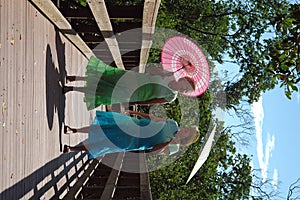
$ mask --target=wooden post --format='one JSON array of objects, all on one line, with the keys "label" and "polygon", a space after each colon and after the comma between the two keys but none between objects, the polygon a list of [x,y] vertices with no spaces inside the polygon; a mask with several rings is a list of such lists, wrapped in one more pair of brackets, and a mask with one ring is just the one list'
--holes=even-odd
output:
[{"label": "wooden post", "polygon": [[87,0],[88,4],[93,14],[98,26],[104,37],[109,49],[110,49],[111,53],[116,64],[118,68],[125,69],[125,68],[123,64],[121,55],[117,40],[113,32],[112,26],[110,20],[104,0]]},{"label": "wooden post", "polygon": [[144,74],[145,70],[145,67],[149,56],[149,52],[152,45],[152,39],[155,29],[155,25],[157,17],[158,11],[161,1],[159,0],[145,0],[144,4],[143,17],[142,33],[143,35],[141,51],[140,56],[139,72]]}]

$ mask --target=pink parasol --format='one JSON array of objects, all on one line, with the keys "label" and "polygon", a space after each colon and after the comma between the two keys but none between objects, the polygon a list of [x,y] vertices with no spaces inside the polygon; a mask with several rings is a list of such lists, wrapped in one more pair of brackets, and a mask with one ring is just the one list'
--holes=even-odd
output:
[{"label": "pink parasol", "polygon": [[195,85],[195,89],[193,92],[183,93],[188,96],[198,96],[205,92],[208,87],[210,78],[210,72],[208,63],[206,58],[204,54],[197,44],[191,40],[185,37],[181,36],[174,36],[176,37],[169,38],[164,45],[162,49],[161,57],[161,61],[163,69],[170,72],[174,72],[175,79],[177,80],[182,77],[189,77],[194,81]]}]

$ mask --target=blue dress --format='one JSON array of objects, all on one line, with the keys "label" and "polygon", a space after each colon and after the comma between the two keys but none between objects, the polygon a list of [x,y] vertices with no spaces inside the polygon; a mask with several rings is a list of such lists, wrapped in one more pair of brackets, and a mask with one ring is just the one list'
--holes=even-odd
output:
[{"label": "blue dress", "polygon": [[129,116],[114,112],[110,112],[96,111],[96,116],[93,123],[90,127],[88,139],[84,144],[89,152],[89,158],[95,158],[107,154],[111,153],[132,151],[143,150],[151,150],[155,145],[171,141],[178,130],[178,124],[173,120],[168,120],[164,122],[155,122],[145,118],[139,119],[134,118]]}]

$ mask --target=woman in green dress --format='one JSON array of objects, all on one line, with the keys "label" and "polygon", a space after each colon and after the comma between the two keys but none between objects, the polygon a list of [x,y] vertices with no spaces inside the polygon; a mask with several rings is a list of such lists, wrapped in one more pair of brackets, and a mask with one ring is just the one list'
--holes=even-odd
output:
[{"label": "woman in green dress", "polygon": [[176,81],[173,75],[170,73],[157,68],[152,68],[152,71],[148,73],[138,73],[134,71],[125,70],[109,66],[102,61],[95,57],[91,57],[86,68],[85,77],[75,76],[67,76],[67,82],[78,81],[85,81],[85,87],[76,87],[64,86],[64,93],[71,91],[83,92],[85,94],[84,99],[87,106],[88,110],[94,109],[100,105],[108,105],[117,103],[128,102],[143,104],[158,103],[163,103],[170,102],[176,99],[177,92],[187,92],[195,89],[193,81],[187,77],[182,78]]}]

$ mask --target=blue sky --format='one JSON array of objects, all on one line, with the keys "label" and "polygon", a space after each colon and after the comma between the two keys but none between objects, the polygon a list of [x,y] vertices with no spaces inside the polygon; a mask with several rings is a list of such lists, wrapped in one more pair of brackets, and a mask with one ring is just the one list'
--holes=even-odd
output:
[{"label": "blue sky", "polygon": [[[254,118],[253,121],[255,128],[253,135],[250,139],[249,146],[244,146],[237,144],[240,151],[247,154],[252,157],[253,164],[253,169],[260,169],[260,174],[259,174],[263,181],[272,179],[273,189],[280,193],[279,195],[282,199],[286,199],[289,186],[299,178],[300,178],[300,110],[300,93],[294,93],[291,100],[287,99],[285,96],[283,88],[277,87],[274,89],[266,92],[262,94],[260,99],[252,105],[250,105],[249,112],[251,112]],[[232,77],[238,73],[238,66],[228,63],[224,65],[217,64],[217,70],[221,72],[225,70],[229,71],[229,76]],[[227,126],[239,124],[240,122],[235,118],[227,114],[225,120]]]},{"label": "blue sky", "polygon": [[253,154],[253,162],[254,168],[261,169],[261,176],[264,180],[269,179],[273,179],[275,188],[279,191],[281,197],[286,197],[288,191],[288,187],[300,177],[300,129],[299,131],[300,114],[299,93],[294,93],[292,100],[287,99],[282,88],[276,87],[275,89],[267,92],[262,95],[259,101],[253,104],[251,109],[253,113],[255,125],[255,132],[256,139],[249,150],[249,154]]},{"label": "blue sky", "polygon": [[[254,117],[255,131],[255,140],[252,144],[250,149],[247,151],[249,155],[253,155],[253,167],[256,169],[261,169],[261,176],[263,180],[272,179],[274,188],[280,193],[280,197],[286,199],[289,187],[293,183],[300,177],[300,124],[300,92],[294,93],[291,100],[287,99],[285,96],[283,88],[277,87],[274,89],[262,94],[262,95],[258,102],[254,103],[251,108]],[[294,0],[289,1],[293,3],[299,2]]]},{"label": "blue sky", "polygon": [[[254,169],[260,169],[260,174],[259,174],[263,181],[272,179],[273,189],[280,193],[280,197],[287,199],[286,198],[289,186],[300,177],[300,116],[300,93],[294,93],[291,100],[287,99],[285,96],[283,88],[277,87],[274,89],[266,92],[262,94],[260,99],[252,105],[250,105],[249,112],[251,112],[254,118],[253,122],[255,127],[253,133],[253,137],[251,137],[249,146],[244,146],[238,145],[241,152],[252,156],[252,164]],[[225,70],[229,72],[229,77],[234,77],[238,72],[238,68],[236,65],[227,63],[223,65],[217,64],[217,70],[221,72]],[[235,125],[240,123],[237,119],[227,114],[225,118],[226,126]]]}]

